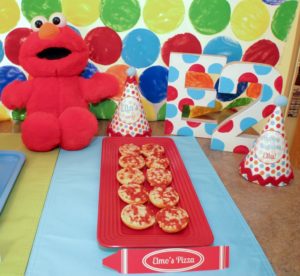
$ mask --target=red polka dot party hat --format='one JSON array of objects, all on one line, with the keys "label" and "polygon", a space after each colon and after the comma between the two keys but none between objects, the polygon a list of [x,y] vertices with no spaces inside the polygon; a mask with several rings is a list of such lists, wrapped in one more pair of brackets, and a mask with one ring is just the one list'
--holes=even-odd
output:
[{"label": "red polka dot party hat", "polygon": [[151,136],[151,129],[148,121],[147,121],[141,99],[140,93],[136,79],[136,70],[132,67],[127,70],[127,78],[123,94],[109,126],[108,127],[107,132],[109,136],[121,136],[136,137]]},{"label": "red polka dot party hat", "polygon": [[264,128],[261,134],[255,142],[254,146],[240,164],[240,174],[249,181],[265,186],[286,186],[294,177],[289,159],[288,150],[288,146],[285,135],[284,128],[284,118],[280,106],[286,105],[287,101],[285,97],[281,96],[275,100],[277,105],[275,109]]}]

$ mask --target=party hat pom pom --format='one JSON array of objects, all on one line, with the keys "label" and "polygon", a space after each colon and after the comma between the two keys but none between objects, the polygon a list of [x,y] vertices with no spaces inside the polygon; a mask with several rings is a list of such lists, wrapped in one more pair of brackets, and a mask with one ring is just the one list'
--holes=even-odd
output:
[{"label": "party hat pom pom", "polygon": [[130,78],[131,77],[136,75],[136,69],[133,67],[129,67],[127,70],[127,74]]},{"label": "party hat pom pom", "polygon": [[276,98],[275,99],[274,104],[275,102],[276,106],[286,106],[288,103],[287,97],[283,96],[279,96]]}]

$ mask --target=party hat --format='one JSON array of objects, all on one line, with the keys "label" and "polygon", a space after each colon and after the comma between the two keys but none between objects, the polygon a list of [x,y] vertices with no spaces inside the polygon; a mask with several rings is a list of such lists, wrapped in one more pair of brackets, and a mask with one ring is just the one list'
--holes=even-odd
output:
[{"label": "party hat", "polygon": [[151,129],[148,121],[147,121],[141,99],[140,93],[136,79],[136,70],[132,67],[127,70],[127,78],[123,94],[109,126],[108,127],[107,132],[109,136],[127,136],[134,137],[151,136]]},{"label": "party hat", "polygon": [[285,97],[281,96],[275,100],[276,105],[277,105],[259,137],[255,142],[254,146],[240,164],[240,174],[249,181],[265,186],[286,186],[294,177],[289,159],[288,148],[284,130],[284,118],[280,106],[286,105],[287,101]]}]

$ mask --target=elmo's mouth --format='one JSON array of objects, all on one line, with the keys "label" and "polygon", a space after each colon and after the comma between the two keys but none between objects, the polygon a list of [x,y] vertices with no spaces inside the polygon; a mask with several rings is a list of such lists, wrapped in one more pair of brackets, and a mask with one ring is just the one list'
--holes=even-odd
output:
[{"label": "elmo's mouth", "polygon": [[72,53],[69,49],[65,48],[55,47],[49,47],[51,48],[47,48],[38,53],[37,56],[38,58],[50,60],[56,60],[61,59],[65,57],[66,57]]}]

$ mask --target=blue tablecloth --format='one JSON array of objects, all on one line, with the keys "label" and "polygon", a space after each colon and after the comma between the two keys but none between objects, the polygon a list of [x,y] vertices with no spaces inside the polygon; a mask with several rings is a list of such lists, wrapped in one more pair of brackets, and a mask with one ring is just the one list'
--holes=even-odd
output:
[{"label": "blue tablecloth", "polygon": [[[107,249],[99,246],[96,238],[100,168],[102,138],[96,138],[88,148],[80,151],[67,151],[61,150],[59,156],[33,246],[26,273],[27,276],[48,276],[105,275],[116,275],[119,273],[102,266],[102,259],[114,253],[117,249]],[[215,238],[214,245],[230,245],[230,268],[225,270],[201,272],[205,275],[275,275],[274,271],[253,234],[210,163],[194,137],[173,137],[175,141],[202,204]],[[178,275],[178,273],[168,273],[165,275]],[[189,272],[193,275],[199,272]]]}]

